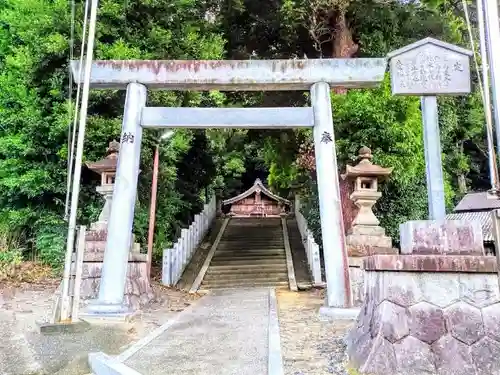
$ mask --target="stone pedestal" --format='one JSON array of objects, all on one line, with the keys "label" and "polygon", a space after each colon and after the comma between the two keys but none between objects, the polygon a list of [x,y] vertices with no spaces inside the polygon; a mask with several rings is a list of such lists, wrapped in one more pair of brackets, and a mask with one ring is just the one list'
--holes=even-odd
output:
[{"label": "stone pedestal", "polygon": [[[382,375],[390,374],[491,375],[500,373],[500,296],[496,257],[479,255],[473,250],[467,256],[463,249],[467,247],[472,249],[479,231],[472,236],[461,237],[457,246],[443,246],[438,254],[436,250],[439,240],[430,241],[425,245],[418,241],[413,242],[412,249],[422,253],[406,255],[375,255],[367,257],[362,261],[366,276],[365,300],[355,326],[347,337],[349,366],[361,374]],[[422,254],[433,250],[434,254]],[[447,226],[456,228],[456,223]],[[457,251],[460,255],[450,254]],[[459,227],[465,227],[463,222]],[[469,225],[470,230],[475,225]]]},{"label": "stone pedestal", "polygon": [[392,173],[392,168],[384,168],[372,163],[372,154],[370,148],[362,147],[358,153],[358,164],[354,166],[346,165],[346,172],[342,177],[353,183],[353,191],[349,197],[358,209],[350,227],[347,233],[346,242],[349,259],[349,269],[353,304],[358,307],[362,304],[364,293],[364,273],[361,266],[363,257],[376,254],[397,254],[397,249],[392,249],[392,239],[385,234],[385,229],[381,227],[379,221],[373,212],[373,207],[382,194],[378,189],[378,182],[388,177]]},{"label": "stone pedestal", "polygon": [[[98,297],[107,234],[105,223],[93,223],[86,236],[86,242],[83,265],[82,281],[80,291],[83,304],[86,305],[89,301]],[[133,247],[129,254],[127,278],[124,294],[124,304],[132,310],[136,310],[148,303],[155,297],[149,282],[147,272],[147,255],[139,253],[140,247],[138,243],[133,243]]]}]

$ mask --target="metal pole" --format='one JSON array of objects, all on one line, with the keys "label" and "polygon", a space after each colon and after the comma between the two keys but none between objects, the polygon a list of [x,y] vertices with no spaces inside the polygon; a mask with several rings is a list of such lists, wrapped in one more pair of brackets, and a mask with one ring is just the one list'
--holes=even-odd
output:
[{"label": "metal pole", "polygon": [[67,238],[67,243],[65,259],[65,265],[62,290],[62,297],[61,320],[65,320],[69,318],[70,311],[69,308],[69,303],[64,303],[65,299],[69,301],[69,281],[73,250],[75,238],[76,220],[80,187],[81,170],[87,115],[87,110],[90,85],[90,77],[93,57],[93,53],[95,37],[95,30],[98,6],[98,0],[92,0],[90,17],[86,59],[84,73],[84,82],[82,92],[82,101],[80,111],[79,128],[73,180],[73,189],[71,199],[71,207]]},{"label": "metal pole", "polygon": [[486,34],[487,38],[490,68],[492,84],[493,107],[497,142],[497,150],[500,150],[500,68],[500,53],[497,52],[500,45],[500,30],[498,10],[498,4],[497,0],[485,0],[485,18]]},{"label": "metal pole", "polygon": [[320,211],[322,238],[327,288],[326,303],[328,307],[351,307],[351,297],[349,273],[342,215],[342,208],[340,200],[338,172],[330,95],[330,86],[326,83],[320,82],[313,85],[311,89],[311,103],[314,115],[314,125],[313,129]]},{"label": "metal pole", "polygon": [[154,239],[155,217],[156,208],[157,188],[158,179],[159,159],[159,145],[156,145],[154,157],[153,172],[152,180],[151,201],[150,207],[149,228],[148,235],[147,258],[147,266],[148,278],[151,279],[151,267],[152,263],[153,243]]},{"label": "metal pole", "polygon": [[498,191],[498,168],[497,164],[493,138],[494,138],[493,131],[493,127],[491,103],[490,90],[488,71],[488,58],[486,44],[486,39],[487,37],[485,32],[484,17],[483,0],[477,0],[477,4],[478,24],[480,36],[480,49],[482,72],[483,86],[483,90],[482,94],[483,98],[485,116],[486,122],[487,138],[489,159],[490,183],[493,190]]},{"label": "metal pole", "polygon": [[445,204],[444,183],[442,168],[440,139],[438,117],[437,96],[423,96],[421,99],[421,105],[423,125],[424,141],[424,147],[426,166],[427,189],[428,193],[429,220],[443,220],[446,216]]}]

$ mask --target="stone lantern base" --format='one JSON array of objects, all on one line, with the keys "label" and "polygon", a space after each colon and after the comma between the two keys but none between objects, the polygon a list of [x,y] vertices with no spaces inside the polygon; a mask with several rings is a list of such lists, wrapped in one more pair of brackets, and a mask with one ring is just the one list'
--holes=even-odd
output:
[{"label": "stone lantern base", "polygon": [[368,226],[364,225],[354,225],[349,231],[346,237],[346,241],[349,259],[349,269],[351,285],[353,305],[359,307],[363,303],[364,297],[364,283],[365,273],[362,266],[364,257],[379,254],[398,254],[398,249],[392,247],[392,238],[385,235],[385,229],[379,226],[373,225]]},{"label": "stone lantern base", "polygon": [[[80,292],[80,296],[85,306],[89,301],[98,297],[102,269],[107,236],[107,223],[99,222],[91,224],[90,230],[87,231],[83,265],[83,271]],[[151,301],[154,297],[147,273],[147,254],[140,254],[140,245],[137,243],[133,243],[129,256],[127,277],[124,295],[124,304],[134,311]]]}]

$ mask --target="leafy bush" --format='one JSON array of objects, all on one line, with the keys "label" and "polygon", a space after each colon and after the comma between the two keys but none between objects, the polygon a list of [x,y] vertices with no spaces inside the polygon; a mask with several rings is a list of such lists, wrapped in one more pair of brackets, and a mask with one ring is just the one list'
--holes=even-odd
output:
[{"label": "leafy bush", "polygon": [[15,277],[17,269],[20,266],[23,259],[22,255],[22,251],[19,249],[0,249],[0,281],[5,279]]},{"label": "leafy bush", "polygon": [[64,222],[56,217],[49,218],[46,218],[43,222],[39,223],[39,226],[36,232],[35,245],[37,251],[36,256],[37,260],[46,265],[50,266],[55,270],[59,270],[63,267],[66,241],[66,232],[67,228]]}]

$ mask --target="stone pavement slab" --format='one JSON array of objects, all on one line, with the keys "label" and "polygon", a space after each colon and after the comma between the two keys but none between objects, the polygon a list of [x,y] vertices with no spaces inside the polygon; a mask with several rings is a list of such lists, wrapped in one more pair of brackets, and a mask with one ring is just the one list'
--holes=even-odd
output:
[{"label": "stone pavement slab", "polygon": [[124,364],[142,374],[154,375],[158,374],[181,375],[264,375],[268,373],[268,347],[269,311],[269,288],[261,289],[236,289],[215,291],[199,300],[192,308],[184,311],[170,327],[125,360]]}]

